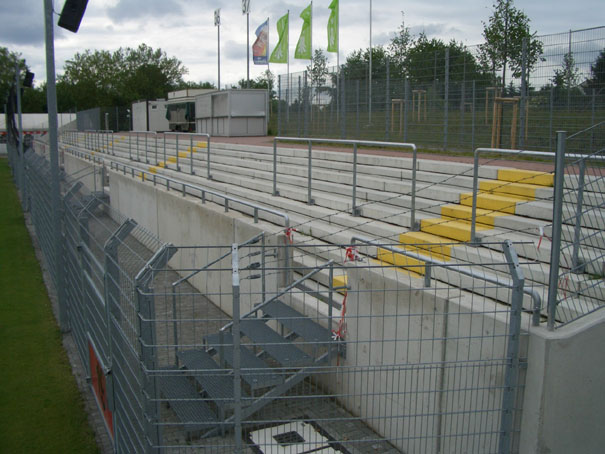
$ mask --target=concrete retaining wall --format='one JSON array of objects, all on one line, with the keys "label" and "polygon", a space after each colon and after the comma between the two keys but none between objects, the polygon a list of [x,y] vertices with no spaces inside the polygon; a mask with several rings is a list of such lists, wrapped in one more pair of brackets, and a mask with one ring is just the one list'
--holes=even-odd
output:
[{"label": "concrete retaining wall", "polygon": [[71,177],[80,181],[91,191],[103,191],[102,177],[99,166],[90,161],[83,160],[68,153],[61,153],[61,155],[65,172]]},{"label": "concrete retaining wall", "polygon": [[[403,274],[392,270],[374,271],[361,267],[352,267],[347,270],[350,288],[347,309],[347,356],[345,364],[351,368],[346,375],[337,378],[336,388],[343,397],[339,399],[348,410],[361,417],[376,431],[394,442],[404,452],[441,453],[458,452],[497,452],[497,437],[485,435],[499,431],[501,400],[505,369],[502,364],[506,354],[508,311],[491,301],[456,290],[421,290],[420,286]],[[529,318],[523,314],[523,326],[529,326]],[[462,427],[467,436],[456,435]],[[522,343],[527,341],[527,336],[522,336]],[[354,369],[354,379],[349,376]]]},{"label": "concrete retaining wall", "polygon": [[605,310],[599,310],[568,325],[551,332],[543,328],[533,329],[530,337],[528,365],[523,412],[520,453],[560,454],[573,453],[599,453],[605,451],[605,431],[602,426],[605,419],[605,396],[603,389],[605,382]]},{"label": "concrete retaining wall", "polygon": [[[236,212],[227,212],[212,203],[203,204],[200,200],[190,197],[183,197],[181,192],[142,182],[130,176],[111,171],[109,173],[112,208],[136,220],[139,225],[165,242],[180,246],[223,246],[200,249],[184,249],[177,252],[169,264],[176,269],[191,269],[199,268],[227,252],[231,244],[244,242],[264,231],[267,233],[266,246],[268,250],[275,246],[285,244],[285,237],[276,226],[261,222],[254,224],[246,217]],[[199,273],[190,282],[203,294],[209,295],[210,300],[228,314],[232,315],[231,280],[231,273],[227,271],[213,271]],[[249,311],[254,303],[259,303],[261,299],[261,280],[241,280],[241,314]],[[279,274],[269,274],[266,283],[267,296],[277,293]],[[227,257],[210,269],[231,269],[231,257]]]}]

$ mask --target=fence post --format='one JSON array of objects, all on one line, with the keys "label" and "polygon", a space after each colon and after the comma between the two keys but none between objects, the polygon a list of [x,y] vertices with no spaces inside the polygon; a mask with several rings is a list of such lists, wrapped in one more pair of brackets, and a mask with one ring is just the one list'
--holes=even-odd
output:
[{"label": "fence post", "polygon": [[580,166],[578,180],[577,204],[576,207],[576,221],[574,229],[574,237],[572,259],[572,267],[571,271],[574,273],[579,274],[584,272],[584,267],[579,258],[579,253],[581,237],[582,216],[583,204],[583,198],[585,175],[585,170],[586,164],[585,159],[581,159],[579,165]]},{"label": "fence post", "polygon": [[[409,101],[409,95],[410,87],[409,80],[406,76],[404,84],[404,109],[403,113],[404,117],[403,121],[404,125],[403,136],[403,141],[408,143],[408,123]],[[426,103],[426,98],[425,101]]]},{"label": "fence post", "polygon": [[476,120],[475,116],[476,90],[476,82],[474,79],[472,82],[472,97],[471,114],[472,118],[471,133],[471,150],[475,150],[475,120]]},{"label": "fence post", "polygon": [[297,131],[297,136],[300,137],[301,135],[301,128],[302,120],[301,116],[302,112],[302,101],[303,103],[301,89],[302,86],[301,77],[299,74],[298,79],[298,102]]},{"label": "fence post", "polygon": [[312,197],[312,143],[310,139],[308,142],[308,161],[307,190],[308,194],[307,202],[309,205],[313,205],[314,201]]},{"label": "fence post", "polygon": [[550,99],[549,120],[549,151],[551,151],[552,153],[553,145],[553,120],[554,98],[554,87],[551,87],[550,92]]},{"label": "fence post", "polygon": [[509,330],[507,344],[505,381],[502,398],[500,436],[498,454],[507,454],[511,452],[516,394],[518,383],[520,340],[521,326],[521,315],[523,308],[523,299],[524,277],[517,255],[510,240],[506,240],[503,244],[503,251],[507,260],[511,277],[513,282],[509,323]]},{"label": "fence post", "polygon": [[354,218],[360,214],[356,202],[357,178],[357,164],[358,146],[356,142],[353,145],[353,174],[352,197],[352,209],[351,214]]},{"label": "fence post", "polygon": [[449,48],[445,48],[445,81],[444,104],[444,129],[443,148],[444,152],[447,148],[448,140],[448,123],[449,93]]},{"label": "fence post", "polygon": [[527,37],[524,37],[522,43],[522,54],[521,77],[521,93],[520,100],[519,131],[519,138],[518,143],[520,149],[523,149],[525,145],[524,141],[525,131],[525,126],[526,116],[525,112],[527,100],[526,98],[527,84],[526,78],[527,64],[527,51],[528,41]]},{"label": "fence post", "polygon": [[557,146],[555,168],[555,176],[553,208],[552,239],[549,280],[548,301],[547,307],[548,317],[547,325],[549,330],[553,330],[555,322],[556,314],[558,284],[559,272],[560,251],[561,243],[563,190],[564,180],[564,162],[566,135],[566,131],[557,131]]},{"label": "fence post", "polygon": [[277,136],[281,136],[281,75],[278,75],[278,95],[277,116]]},{"label": "fence post", "polygon": [[304,73],[304,86],[303,90],[304,106],[303,112],[304,118],[304,128],[303,132],[305,137],[309,137],[309,120],[310,114],[309,116],[310,104],[310,91],[308,81],[308,74],[306,70]]},{"label": "fence post", "polygon": [[390,96],[390,67],[389,60],[387,57],[386,62],[386,82],[385,105],[385,139],[389,141],[389,135],[390,113],[390,107],[391,103]]},{"label": "fence post", "polygon": [[232,291],[233,295],[232,304],[233,324],[232,328],[233,344],[233,369],[234,391],[234,418],[235,453],[242,453],[242,413],[241,390],[241,369],[240,346],[241,341],[240,320],[240,290],[239,263],[238,246],[236,242],[232,246]]},{"label": "fence post", "polygon": [[345,80],[345,76],[344,72],[341,73],[340,90],[340,97],[341,103],[340,108],[341,120],[340,118],[341,128],[341,135],[342,139],[346,139],[346,101]]},{"label": "fence post", "polygon": [[360,130],[360,111],[359,107],[360,93],[360,81],[358,78],[356,81],[356,124],[355,128],[356,134],[356,138],[359,138]]},{"label": "fence post", "polygon": [[156,335],[155,325],[156,321],[154,296],[152,288],[153,280],[156,270],[164,268],[177,249],[171,245],[167,244],[162,246],[139,272],[136,276],[135,283],[136,301],[139,327],[140,359],[144,368],[142,382],[144,394],[145,434],[151,443],[148,450],[153,452],[153,446],[158,446],[162,444],[162,437],[160,421],[161,409],[160,395],[156,373],[157,366]]}]

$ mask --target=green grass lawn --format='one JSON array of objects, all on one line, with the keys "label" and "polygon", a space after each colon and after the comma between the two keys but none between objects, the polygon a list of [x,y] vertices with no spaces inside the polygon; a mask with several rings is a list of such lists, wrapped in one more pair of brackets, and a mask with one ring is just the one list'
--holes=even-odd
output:
[{"label": "green grass lawn", "polygon": [[6,159],[0,158],[0,363],[0,453],[88,453],[98,452],[92,429],[88,424],[83,402],[61,343],[61,335],[52,313],[51,305],[25,224],[24,219]]}]

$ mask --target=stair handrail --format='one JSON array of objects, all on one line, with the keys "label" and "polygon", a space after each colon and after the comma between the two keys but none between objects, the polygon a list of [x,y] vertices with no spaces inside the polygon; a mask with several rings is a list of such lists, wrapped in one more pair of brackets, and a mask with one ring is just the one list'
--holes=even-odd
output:
[{"label": "stair handrail", "polygon": [[[382,248],[394,253],[403,255],[429,264],[431,266],[425,266],[425,272],[424,279],[425,287],[429,289],[431,282],[431,268],[437,266],[445,268],[452,268],[461,274],[493,284],[498,285],[502,285],[508,288],[513,288],[513,284],[512,280],[505,279],[485,272],[479,272],[474,270],[469,266],[457,266],[453,267],[452,264],[397,247],[381,243],[374,240],[358,236],[353,236],[351,240],[351,245],[358,243],[362,243]],[[531,297],[533,302],[532,313],[532,325],[537,326],[539,325],[542,302],[540,294],[534,289],[530,287],[524,287],[523,292]]]},{"label": "stair handrail", "polygon": [[[477,204],[478,184],[479,154],[484,153],[506,154],[513,155],[546,158],[554,160],[556,156],[555,152],[525,150],[518,150],[495,148],[478,148],[474,151],[473,174],[472,209],[471,221],[470,244],[476,244],[480,241],[476,236],[476,220]],[[572,159],[591,160],[599,162],[605,162],[605,156],[596,156],[580,154],[566,154],[564,159]],[[544,172],[545,174],[550,172]]]},{"label": "stair handrail", "polygon": [[[329,260],[329,261],[310,272],[294,282],[283,289],[278,293],[270,298],[259,304],[254,306],[255,307],[239,318],[242,319],[248,318],[255,314],[264,307],[270,303],[278,299],[287,293],[291,290],[299,285],[306,280],[310,278],[322,270],[327,268],[333,266],[335,260]],[[233,326],[233,321],[223,326],[219,331],[224,333],[224,332],[229,329]],[[329,325],[331,328],[331,319]],[[330,307],[330,315],[331,313],[331,305]]]},{"label": "stair handrail", "polygon": [[363,146],[406,149],[411,149],[413,154],[412,161],[411,215],[410,225],[412,230],[417,230],[418,226],[416,222],[416,182],[417,160],[417,146],[412,143],[389,142],[379,141],[356,140],[342,139],[308,138],[293,137],[275,137],[273,143],[273,196],[279,195],[277,188],[277,142],[304,142],[308,143],[307,183],[307,203],[313,206],[312,191],[312,147],[313,143],[353,145],[353,170],[352,197],[351,216],[357,216],[360,214],[356,199],[357,185],[357,164],[358,146]]},{"label": "stair handrail", "polygon": [[206,133],[195,133],[175,132],[171,131],[162,133],[163,137],[164,157],[164,161],[166,161],[166,138],[171,135],[175,137],[175,150],[177,171],[178,169],[180,171],[178,151],[179,141],[179,136],[185,136],[189,137],[190,149],[190,174],[194,174],[193,163],[193,144],[194,136],[201,136],[206,138],[207,158],[207,178],[212,180],[212,176],[210,170],[210,163],[211,138],[210,134]]}]

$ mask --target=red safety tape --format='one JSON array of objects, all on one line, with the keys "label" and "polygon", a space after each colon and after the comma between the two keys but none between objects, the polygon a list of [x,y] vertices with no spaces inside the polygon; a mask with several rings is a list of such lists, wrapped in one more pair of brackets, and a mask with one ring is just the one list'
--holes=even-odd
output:
[{"label": "red safety tape", "polygon": [[297,232],[297,230],[293,228],[287,228],[285,231],[285,233],[286,237],[290,244],[293,244],[293,236],[294,232]]},{"label": "red safety tape", "polygon": [[[346,311],[347,291],[345,291],[341,309],[341,316],[338,324],[338,328],[336,330],[332,330],[332,338],[336,341],[340,340],[344,340],[347,332],[347,326],[345,320],[346,315]],[[338,355],[337,361],[337,365],[339,365],[339,361],[340,357]]]}]

